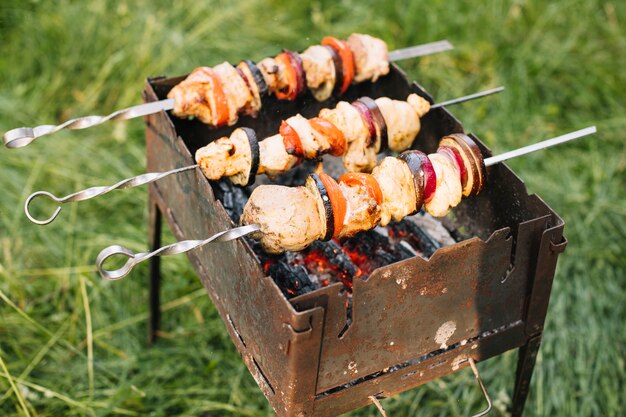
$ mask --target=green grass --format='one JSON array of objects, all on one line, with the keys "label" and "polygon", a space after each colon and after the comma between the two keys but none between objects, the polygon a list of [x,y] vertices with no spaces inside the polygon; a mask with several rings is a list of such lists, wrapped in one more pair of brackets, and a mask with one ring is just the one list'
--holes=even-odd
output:
[{"label": "green grass", "polygon": [[[455,107],[453,113],[497,152],[596,123],[599,130],[597,136],[510,162],[515,171],[566,220],[567,251],[560,258],[543,341],[527,407],[527,416],[622,416],[626,386],[626,105],[626,3],[615,0],[472,2],[434,0],[408,4],[354,0],[305,2],[273,1],[178,1],[173,9],[164,1],[51,1],[3,0],[0,6],[0,132],[19,126],[60,122],[74,116],[105,113],[139,102],[144,79],[154,74],[183,74],[196,66],[275,54],[280,48],[301,49],[330,33],[342,37],[356,30],[386,39],[391,49],[446,38],[456,44],[454,51],[400,64],[437,98],[445,99],[501,84],[508,88],[503,95]],[[143,123],[137,120],[49,136],[20,151],[0,151],[0,416],[99,416],[122,415],[180,416],[267,415],[272,411],[247,371],[185,256],[164,261],[164,337],[154,349],[146,347],[146,266],[141,266],[125,281],[112,284],[94,274],[94,256],[104,247],[117,242],[138,251],[146,249],[146,189],[113,193],[99,200],[66,206],[57,222],[45,228],[30,225],[21,212],[25,197],[39,188],[63,195],[88,186],[106,184],[144,171]],[[468,416],[484,404],[468,369],[382,402],[392,416]],[[516,357],[512,352],[479,365],[500,416],[509,402]],[[377,416],[373,406],[352,414]]]}]

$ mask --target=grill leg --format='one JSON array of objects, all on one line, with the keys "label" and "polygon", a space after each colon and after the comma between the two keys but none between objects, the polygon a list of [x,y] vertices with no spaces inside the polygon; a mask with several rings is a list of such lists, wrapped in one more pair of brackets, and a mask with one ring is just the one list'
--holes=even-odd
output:
[{"label": "grill leg", "polygon": [[528,394],[530,382],[535,365],[536,359],[540,345],[541,339],[541,333],[531,338],[526,345],[520,347],[518,355],[518,362],[514,392],[512,404],[512,417],[521,417]]},{"label": "grill leg", "polygon": [[[148,341],[151,346],[156,341],[160,326],[160,257],[156,256],[149,259],[149,311],[148,334]],[[149,235],[148,235],[150,251],[158,249],[161,245],[161,238],[162,216],[157,204],[150,198],[149,207]]]}]

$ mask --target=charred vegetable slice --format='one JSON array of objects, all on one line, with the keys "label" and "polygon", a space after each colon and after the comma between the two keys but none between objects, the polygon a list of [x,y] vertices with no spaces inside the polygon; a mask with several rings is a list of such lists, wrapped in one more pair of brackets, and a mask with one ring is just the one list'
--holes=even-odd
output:
[{"label": "charred vegetable slice", "polygon": [[258,170],[260,158],[260,149],[256,133],[253,129],[245,127],[241,128],[246,134],[249,142],[251,153],[251,160],[250,169],[246,185],[253,184],[256,178],[256,174]]},{"label": "charred vegetable slice", "polygon": [[333,209],[330,196],[327,189],[318,174],[311,174],[307,179],[305,186],[312,192],[316,191],[319,196],[318,201],[321,202],[321,207],[318,203],[318,205],[324,215],[325,221],[325,232],[323,238],[320,240],[326,241],[330,240],[334,234],[334,225],[335,223]]},{"label": "charred vegetable slice", "polygon": [[325,187],[331,203],[333,214],[333,230],[332,237],[334,238],[338,236],[341,232],[347,208],[347,202],[336,181],[328,175],[324,173],[319,173],[318,175]]}]

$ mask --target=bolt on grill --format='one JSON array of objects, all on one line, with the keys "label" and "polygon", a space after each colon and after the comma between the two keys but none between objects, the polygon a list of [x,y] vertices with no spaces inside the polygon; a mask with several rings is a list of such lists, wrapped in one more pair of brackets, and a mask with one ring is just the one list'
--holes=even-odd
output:
[{"label": "bolt on grill", "polygon": [[[264,255],[252,240],[242,239],[192,251],[188,255],[251,373],[278,416],[335,416],[407,390],[515,348],[520,348],[512,405],[514,417],[522,413],[540,341],[558,254],[564,250],[563,220],[537,196],[528,194],[522,181],[503,163],[488,168],[488,185],[480,195],[465,200],[440,224],[427,226],[428,218],[419,215],[381,229],[370,231],[343,242],[318,242],[306,251],[278,256]],[[150,245],[159,248],[161,222],[164,217],[177,239],[199,239],[233,227],[252,187],[238,189],[225,182],[209,183],[198,169],[150,184]],[[163,112],[146,117],[147,171],[160,172],[193,164],[194,151],[212,140],[228,134],[237,126],[213,130],[195,121],[172,119]],[[254,128],[261,138],[277,132],[281,120],[298,112],[308,117],[337,102],[318,103],[306,96],[291,103],[268,100],[257,119],[242,117],[238,125]],[[392,65],[390,74],[377,82],[354,85],[342,99],[350,101],[360,96],[402,98],[413,92],[430,99],[425,90]],[[427,113],[413,147],[428,152],[434,152],[440,137],[464,131],[461,123],[443,107]],[[148,80],[143,95],[147,102],[159,100],[182,78],[158,78]],[[152,338],[158,325],[159,257],[151,261]],[[313,166],[304,164],[292,174],[278,178],[280,183],[301,185]],[[472,136],[486,156],[491,154],[478,138]],[[326,162],[326,172],[337,168]]]}]

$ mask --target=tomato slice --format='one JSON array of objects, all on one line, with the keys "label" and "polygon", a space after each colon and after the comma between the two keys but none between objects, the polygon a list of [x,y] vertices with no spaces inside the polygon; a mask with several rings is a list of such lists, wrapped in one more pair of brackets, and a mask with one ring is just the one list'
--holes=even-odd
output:
[{"label": "tomato slice", "polygon": [[330,121],[320,118],[311,118],[309,121],[313,129],[325,136],[328,140],[331,147],[329,153],[334,156],[339,156],[344,154],[346,149],[346,140],[343,132],[339,129]]},{"label": "tomato slice", "polygon": [[337,237],[340,233],[342,228],[347,208],[347,203],[345,197],[341,191],[337,182],[330,176],[324,173],[319,173],[318,175],[325,187],[329,197],[333,211],[334,225],[334,229],[333,238]]},{"label": "tomato slice", "polygon": [[375,177],[370,174],[362,173],[350,172],[343,175],[339,178],[339,182],[351,186],[357,185],[364,186],[371,198],[373,198],[379,205],[382,203],[383,197],[381,189],[379,184]]},{"label": "tomato slice", "polygon": [[279,133],[282,137],[284,146],[287,153],[299,157],[303,157],[304,155],[303,147],[299,136],[295,130],[285,121],[283,120],[279,129]]},{"label": "tomato slice", "polygon": [[215,103],[215,108],[212,107],[210,102],[207,103],[212,113],[216,118],[215,127],[223,126],[228,123],[229,117],[229,111],[227,98],[220,79],[211,67],[198,67],[187,78],[187,80],[204,84],[208,84],[213,95]]},{"label": "tomato slice", "polygon": [[306,87],[306,81],[305,76],[302,59],[298,54],[288,50],[284,50],[284,52],[288,57],[292,67],[294,70],[296,78],[295,96],[294,98],[299,96],[305,91]]},{"label": "tomato slice", "polygon": [[275,92],[276,97],[280,100],[285,100],[294,101],[298,94],[298,80],[296,70],[293,65],[289,56],[287,52],[283,52],[275,57],[274,60],[280,64],[281,64],[284,69],[285,78],[286,78],[288,85],[285,89],[279,90]]},{"label": "tomato slice", "polygon": [[337,51],[341,58],[342,62],[343,82],[339,93],[342,94],[346,91],[352,82],[354,75],[355,68],[354,59],[352,52],[345,42],[335,38],[327,36],[323,38],[321,44],[326,46],[330,46]]},{"label": "tomato slice", "polygon": [[220,79],[213,69],[208,67],[202,67],[201,72],[208,76],[208,80],[215,100],[215,109],[213,109],[217,118],[216,127],[222,126],[227,124],[229,119],[229,111],[227,98]]}]

